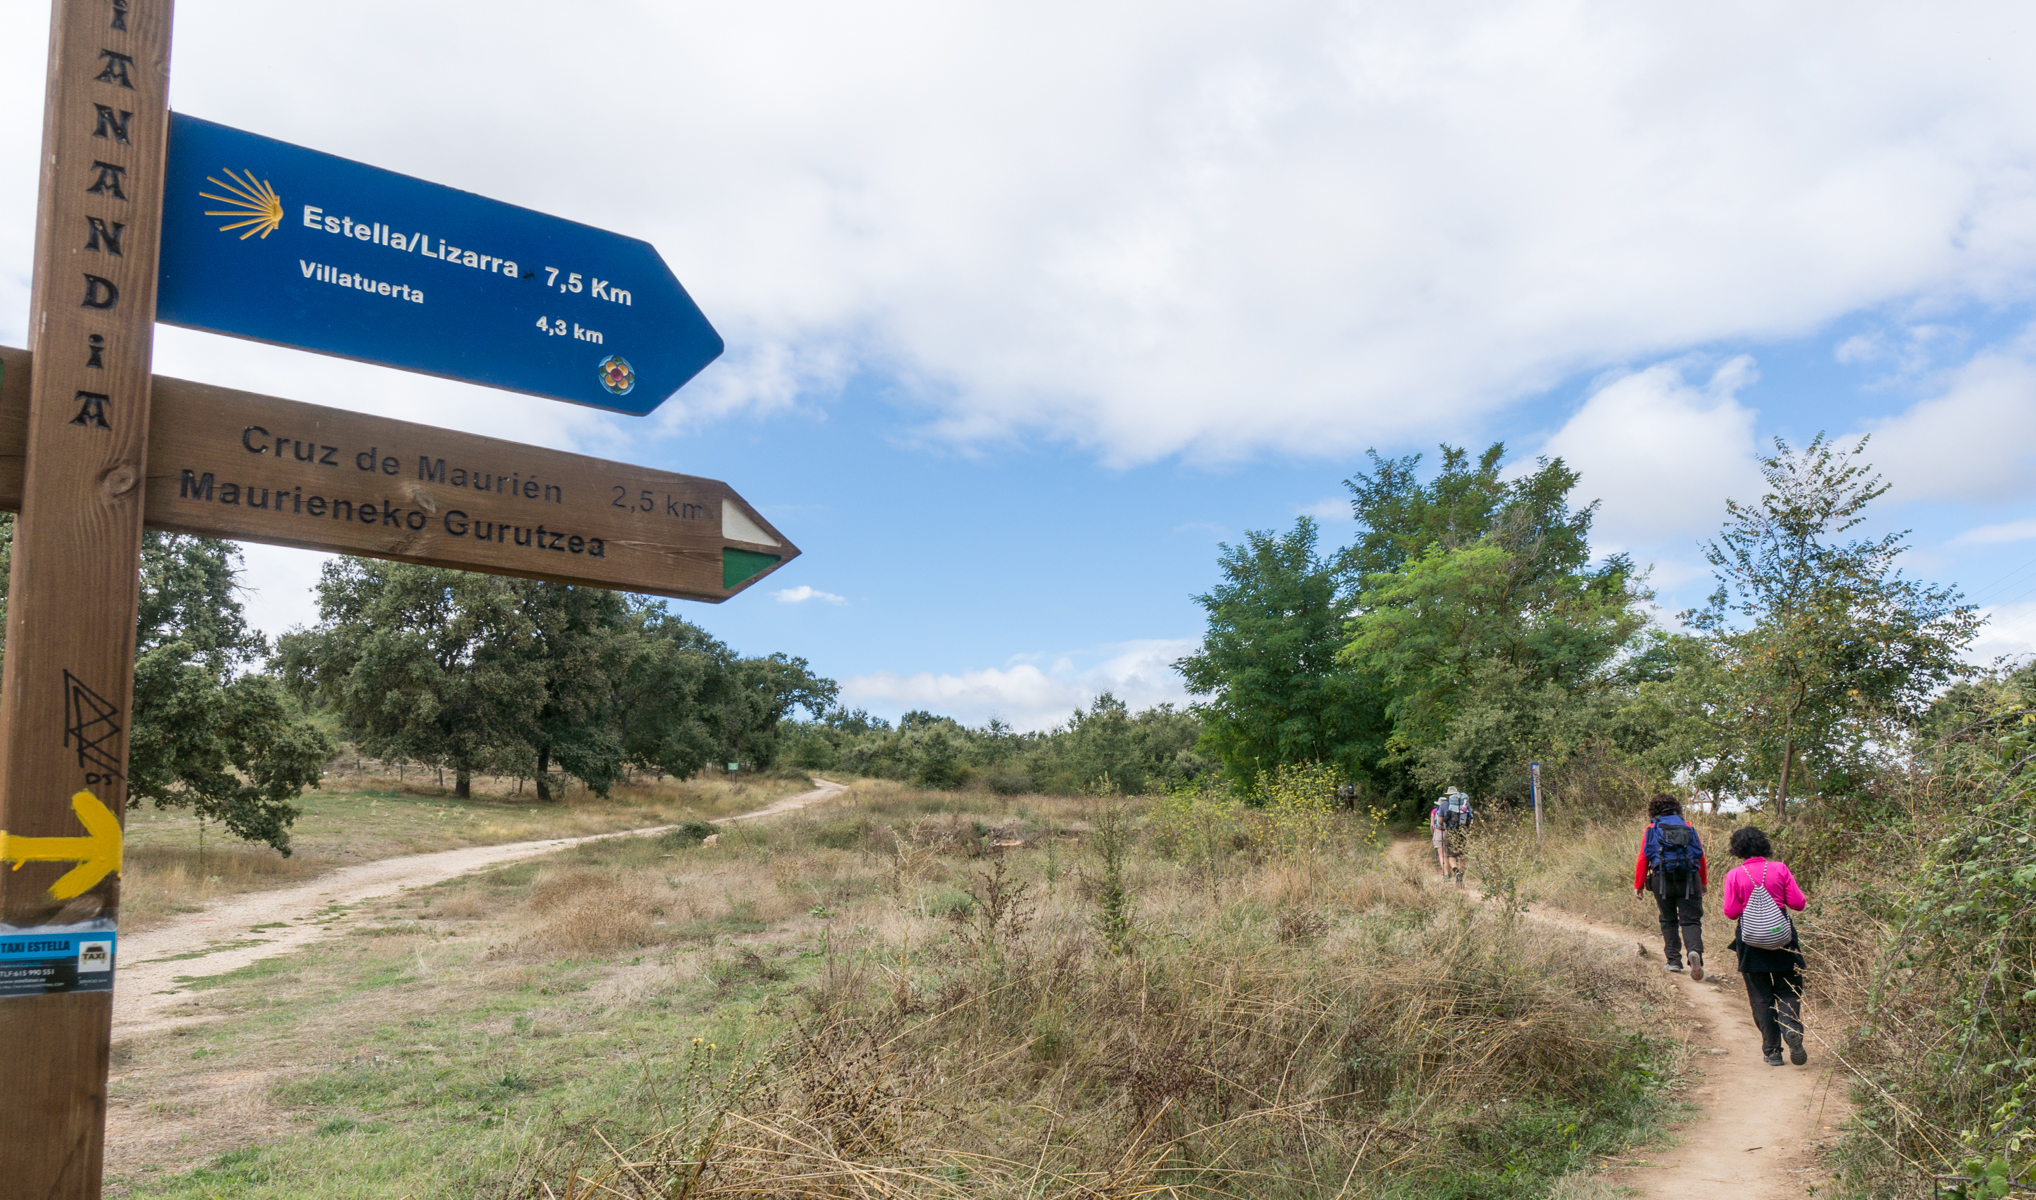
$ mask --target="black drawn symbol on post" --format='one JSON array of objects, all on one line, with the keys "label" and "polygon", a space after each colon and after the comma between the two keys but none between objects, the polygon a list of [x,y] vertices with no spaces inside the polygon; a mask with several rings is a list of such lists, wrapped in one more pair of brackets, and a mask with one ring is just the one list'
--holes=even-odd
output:
[{"label": "black drawn symbol on post", "polygon": [[120,710],[66,669],[64,675],[66,698],[64,745],[68,749],[75,745],[79,768],[89,771],[88,782],[101,782],[111,779],[123,779],[118,762],[105,747],[122,733],[122,726],[115,720]]},{"label": "black drawn symbol on post", "polygon": [[87,367],[94,369],[104,369],[102,356],[106,345],[106,339],[102,334],[95,333],[88,335],[86,340],[89,352]]},{"label": "black drawn symbol on post", "polygon": [[113,0],[110,28],[114,30],[126,31],[129,6],[128,0]]}]

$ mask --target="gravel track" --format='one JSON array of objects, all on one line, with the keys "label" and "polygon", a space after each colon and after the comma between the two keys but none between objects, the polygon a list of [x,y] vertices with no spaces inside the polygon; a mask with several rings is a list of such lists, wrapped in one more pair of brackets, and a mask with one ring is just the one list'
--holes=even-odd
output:
[{"label": "gravel track", "polygon": [[[154,1033],[201,1015],[190,993],[177,979],[216,976],[277,955],[292,953],[347,926],[356,906],[370,900],[593,841],[660,833],[676,826],[666,825],[594,835],[472,847],[380,860],[339,869],[300,885],[230,896],[149,931],[120,937],[114,997],[113,1036],[114,1042]],[[716,820],[719,825],[776,817],[841,794],[847,786],[816,778],[816,789],[778,800],[754,812]]]}]

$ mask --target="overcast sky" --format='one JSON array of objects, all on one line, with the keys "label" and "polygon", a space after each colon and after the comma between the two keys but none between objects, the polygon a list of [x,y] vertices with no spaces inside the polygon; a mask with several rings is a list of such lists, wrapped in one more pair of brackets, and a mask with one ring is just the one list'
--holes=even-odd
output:
[{"label": "overcast sky", "polygon": [[[1183,697],[1168,663],[1194,645],[1219,543],[1316,513],[1331,543],[1351,535],[1342,482],[1374,447],[1392,455],[1503,439],[1518,460],[1559,453],[1583,472],[1582,497],[1603,499],[1598,545],[1648,562],[1668,611],[1709,591],[1695,544],[1719,523],[1725,497],[1756,494],[1755,454],[1774,437],[1872,433],[1872,458],[1895,485],[1878,525],[1914,529],[1911,571],[1960,585],[1995,616],[1984,654],[2036,651],[2036,8],[2019,5],[1474,3],[1026,4],[354,3],[341,7],[182,0],[170,89],[178,110],[652,240],[728,341],[728,354],[657,414],[640,420],[167,328],[157,339],[158,371],[726,478],[807,551],[760,592],[686,613],[745,651],[799,653],[877,713],[922,706],[1037,728],[1107,687],[1139,705]],[[48,6],[0,3],[0,342],[24,344]],[[271,633],[311,619],[317,555],[250,546],[251,613]]]}]

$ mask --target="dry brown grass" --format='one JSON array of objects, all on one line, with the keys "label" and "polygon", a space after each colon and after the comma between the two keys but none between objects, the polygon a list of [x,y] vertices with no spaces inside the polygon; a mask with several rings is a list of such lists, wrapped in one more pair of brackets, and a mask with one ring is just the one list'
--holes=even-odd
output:
[{"label": "dry brown grass", "polygon": [[1581,940],[1442,900],[1396,931],[1347,926],[1305,958],[1263,936],[1158,947],[1129,960],[1104,953],[1079,906],[1062,904],[1042,924],[964,962],[928,947],[916,971],[890,966],[867,945],[835,951],[811,986],[795,1034],[763,1060],[678,1073],[674,1089],[641,1102],[668,1122],[624,1145],[587,1126],[535,1148],[506,1193],[519,1196],[859,1197],[1236,1195],[1317,1195],[1340,1180],[1356,1196],[1423,1176],[1440,1181],[1461,1168],[1463,1138],[1507,1120],[1485,1114],[1494,1105],[1595,1107],[1632,1049],[1598,1007],[1623,1007],[1636,1017],[1660,982]]},{"label": "dry brown grass", "polygon": [[121,926],[129,932],[150,928],[223,896],[287,885],[314,877],[327,868],[324,863],[302,857],[285,858],[266,847],[234,845],[208,847],[202,854],[194,848],[144,843],[124,847],[121,901]]},{"label": "dry brown grass", "polygon": [[450,798],[449,790],[426,786],[414,770],[400,791],[392,773],[328,777],[326,787],[305,793],[298,802],[303,811],[292,832],[293,855],[287,857],[268,847],[235,842],[215,823],[202,824],[187,811],[144,808],[127,815],[121,917],[123,930],[138,933],[224,896],[298,883],[347,864],[459,847],[601,833],[694,820],[710,820],[752,811],[807,786],[800,780],[669,780],[618,786],[606,800],[578,788],[548,805],[482,792],[466,802]]},{"label": "dry brown grass", "polygon": [[[519,1196],[837,1197],[1251,1195],[1367,1194],[1414,1179],[1451,1177],[1493,1104],[1604,1114],[1633,1093],[1634,1048],[1618,1022],[1645,1028],[1668,999],[1665,982],[1626,953],[1423,884],[1416,872],[1348,851],[1241,870],[1215,892],[1171,863],[1145,856],[1131,864],[1140,916],[1136,954],[1115,956],[1096,935],[1086,864],[1072,843],[1057,878],[1045,878],[1042,848],[1089,809],[1083,801],[1030,798],[993,811],[917,815],[952,800],[875,788],[857,817],[894,820],[892,837],[848,830],[838,814],[814,814],[688,856],[719,888],[767,904],[778,935],[826,931],[824,963],[805,985],[793,1034],[759,1059],[694,1066],[660,1082],[631,1109],[565,1131],[535,1148],[500,1194]],[[576,910],[566,895],[620,897],[618,880],[561,873],[534,886],[529,907],[549,922]],[[755,984],[785,970],[735,938],[706,968],[713,977]],[[948,836],[980,826],[1018,828],[1032,849],[984,855],[979,838]],[[632,903],[673,905],[679,892],[651,890]],[[1676,1073],[1679,1049],[1652,1069]]]},{"label": "dry brown grass", "polygon": [[1618,1200],[1633,1193],[1632,1189],[1624,1188],[1601,1176],[1589,1172],[1580,1171],[1567,1174],[1557,1180],[1548,1193],[1548,1200]]},{"label": "dry brown grass", "polygon": [[[1668,984],[1630,956],[1438,887],[1356,843],[1282,860],[1239,859],[1202,873],[1137,839],[1125,874],[1136,908],[1129,955],[1115,953],[1095,929],[1098,865],[1081,835],[1097,813],[1087,800],[926,795],[886,786],[826,811],[726,830],[717,847],[640,837],[598,843],[379,904],[362,935],[326,943],[292,967],[219,989],[202,1065],[160,1043],[122,1065],[117,1100],[129,1114],[226,1070],[279,1070],[274,1103],[229,1129],[180,1118],[185,1153],[253,1152],[276,1194],[331,1200],[359,1195],[806,1197],[1432,1196],[1520,1197],[1620,1136],[1641,1087],[1630,1030],[1655,1028]],[[303,1132],[337,1120],[375,1123],[372,1141]],[[1672,1039],[1662,1038],[1655,1068],[1673,1074]],[[976,827],[1019,834],[986,843]]]},{"label": "dry brown grass", "polygon": [[[1639,940],[1658,938],[1658,911],[1653,897],[1633,895],[1633,871],[1646,821],[1637,815],[1630,822],[1583,819],[1550,820],[1537,841],[1531,816],[1496,813],[1482,819],[1469,847],[1470,875],[1494,891],[1511,895],[1522,905],[1546,904],[1599,924],[1632,929]],[[1703,840],[1709,861],[1712,890],[1706,899],[1705,944],[1719,950],[1731,939],[1731,929],[1718,913],[1716,897],[1725,872],[1734,862],[1725,851],[1733,823],[1703,814],[1688,816]]]}]

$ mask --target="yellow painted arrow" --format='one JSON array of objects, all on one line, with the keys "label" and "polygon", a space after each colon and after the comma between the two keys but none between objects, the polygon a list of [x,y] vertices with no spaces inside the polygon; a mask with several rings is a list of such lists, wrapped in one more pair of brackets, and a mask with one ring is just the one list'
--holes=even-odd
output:
[{"label": "yellow painted arrow", "polygon": [[55,899],[66,900],[79,896],[100,882],[108,873],[117,874],[122,870],[123,838],[119,820],[92,792],[80,790],[72,798],[72,807],[87,835],[66,837],[31,837],[0,832],[0,861],[12,861],[16,870],[26,862],[75,862],[79,865],[59,878],[48,890]]}]

